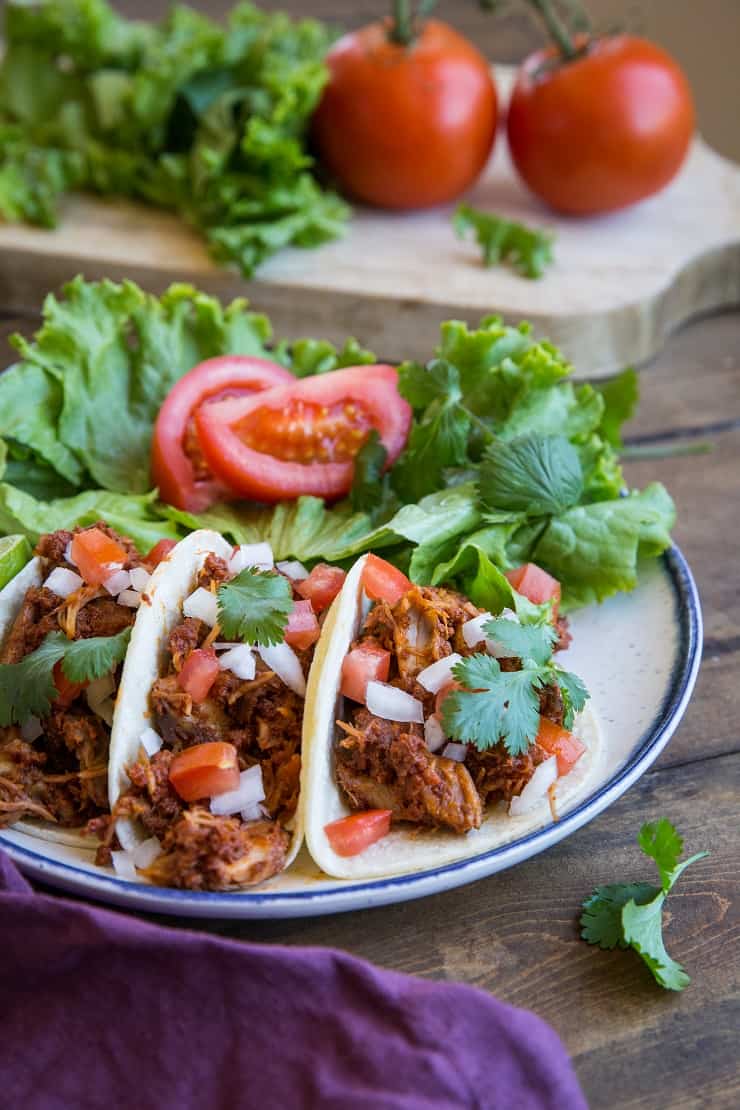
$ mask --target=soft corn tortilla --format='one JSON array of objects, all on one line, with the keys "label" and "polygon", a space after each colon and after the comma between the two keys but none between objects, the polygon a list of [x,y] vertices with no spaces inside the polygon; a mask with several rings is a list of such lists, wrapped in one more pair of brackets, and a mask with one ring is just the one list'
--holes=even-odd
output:
[{"label": "soft corn tortilla", "polygon": [[[324,830],[326,825],[353,812],[347,804],[335,779],[333,752],[337,720],[342,718],[343,705],[339,690],[343,660],[363,621],[361,578],[365,558],[354,564],[325,624],[322,657],[314,666],[308,686],[304,727],[302,797],[310,800],[305,809],[305,834],[309,852],[319,867],[331,877],[363,880],[417,872],[477,856],[552,822],[550,806],[547,798],[525,816],[509,817],[504,802],[488,808],[480,828],[461,836],[450,831],[421,828],[406,823],[394,824],[389,834],[355,857],[342,857],[332,850]],[[555,789],[555,811],[561,816],[590,791],[599,774],[603,756],[602,737],[593,713],[587,712],[578,716],[573,729],[587,748],[569,776],[558,780]]]},{"label": "soft corn tortilla", "polygon": [[[111,809],[129,782],[125,767],[138,760],[141,733],[152,724],[149,701],[152,684],[164,673],[170,634],[182,619],[182,603],[195,588],[196,579],[209,553],[228,560],[234,549],[219,533],[200,529],[181,541],[154,573],[150,586],[151,604],[141,604],[124,666],[112,731],[109,764],[109,793]],[[115,826],[119,840],[124,850],[132,850],[148,836],[139,824],[128,819],[120,819]],[[292,837],[285,867],[289,866],[297,854],[303,841],[304,797],[302,789],[296,811],[288,830]]]}]

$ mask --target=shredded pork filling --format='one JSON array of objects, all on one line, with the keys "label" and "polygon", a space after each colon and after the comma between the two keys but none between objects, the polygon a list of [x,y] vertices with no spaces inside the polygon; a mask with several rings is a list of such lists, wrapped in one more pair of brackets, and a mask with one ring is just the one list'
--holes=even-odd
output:
[{"label": "shredded pork filling", "polygon": [[[41,734],[32,741],[24,740],[19,726],[0,727],[0,827],[26,817],[41,818],[65,827],[79,827],[108,813],[107,770],[110,729],[88,705],[83,689],[65,705],[55,704],[47,717],[40,722]],[[29,588],[0,650],[0,663],[18,663],[39,647],[48,633],[62,630],[72,640],[116,635],[135,621],[135,611],[119,604],[101,588],[85,586],[65,599],[42,586]],[[55,568],[76,569],[64,556],[74,534],[86,530],[78,527],[74,533],[63,529],[40,537],[35,553],[42,559],[44,581]],[[126,570],[145,565],[133,545],[100,521],[92,526],[104,532],[122,546],[127,553]]]},{"label": "shredded pork filling", "polygon": [[[483,753],[468,744],[464,762],[457,762],[429,751],[421,724],[396,722],[374,716],[365,706],[347,701],[345,707],[346,720],[338,722],[340,731],[334,749],[337,780],[349,804],[356,809],[391,809],[394,820],[463,833],[480,826],[484,807],[519,795],[537,767],[548,755],[534,743],[522,756],[511,756],[500,741]],[[370,642],[392,653],[388,682],[412,695],[423,703],[425,719],[435,710],[435,697],[415,680],[423,669],[455,652],[465,657],[486,650],[483,642],[469,647],[461,631],[465,623],[483,612],[460,594],[441,588],[413,587],[393,606],[380,600],[372,607],[352,648]],[[564,709],[559,688],[550,685],[539,691],[541,714],[562,726]],[[567,645],[570,639],[565,618],[558,618],[556,650]],[[500,659],[502,670],[518,669],[521,663],[513,659]]]},{"label": "shredded pork filling", "polygon": [[[153,684],[151,695],[152,724],[164,741],[164,747],[150,759],[142,752],[139,762],[128,769],[132,785],[120,796],[112,816],[138,819],[149,836],[157,836],[163,851],[144,873],[157,884],[196,890],[221,890],[262,882],[284,869],[291,838],[285,828],[297,808],[300,781],[302,724],[304,701],[258,658],[255,677],[245,681],[222,669],[205,700],[197,703],[179,686],[178,675],[191,653],[202,645],[212,631],[203,621],[185,617],[170,634],[167,672]],[[182,801],[169,782],[169,767],[176,753],[199,743],[225,740],[237,749],[240,771],[259,763],[263,773],[265,819],[245,821],[239,816],[212,815],[207,797],[191,804]],[[224,560],[209,554],[195,585],[212,590],[231,576]],[[296,651],[306,676],[314,650]],[[98,857],[105,859],[105,846]]]}]

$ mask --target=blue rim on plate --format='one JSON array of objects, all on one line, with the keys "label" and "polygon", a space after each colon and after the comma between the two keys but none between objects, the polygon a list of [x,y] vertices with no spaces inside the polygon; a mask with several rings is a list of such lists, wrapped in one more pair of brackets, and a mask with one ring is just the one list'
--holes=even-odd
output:
[{"label": "blue rim on plate", "polygon": [[107,874],[95,873],[48,857],[0,837],[0,845],[29,877],[86,897],[152,913],[221,918],[267,918],[313,916],[341,912],[409,900],[472,882],[522,861],[551,846],[593,819],[626,791],[657,758],[670,739],[684,713],[694,687],[701,660],[702,642],[702,617],[698,591],[689,566],[676,545],[661,557],[674,591],[679,642],[676,659],[664,699],[650,727],[643,734],[628,762],[600,788],[555,824],[541,828],[477,856],[408,875],[362,881],[338,880],[332,888],[288,892],[260,891],[239,893],[189,892],[122,880]]}]

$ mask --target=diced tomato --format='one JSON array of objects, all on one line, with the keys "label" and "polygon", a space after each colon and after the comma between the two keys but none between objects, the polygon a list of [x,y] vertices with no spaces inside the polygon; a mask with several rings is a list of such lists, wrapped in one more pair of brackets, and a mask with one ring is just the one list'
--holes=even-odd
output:
[{"label": "diced tomato", "polygon": [[544,717],[540,717],[540,723],[536,741],[537,745],[550,755],[556,755],[557,760],[558,776],[565,776],[585,752],[585,746],[578,737]]},{"label": "diced tomato", "polygon": [[167,557],[177,544],[177,541],[169,539],[162,539],[153,547],[145,557],[144,562],[153,570]]},{"label": "diced tomato", "polygon": [[340,690],[343,696],[360,703],[365,702],[368,681],[386,682],[389,676],[390,652],[375,644],[366,642],[351,650],[345,657],[342,665]]},{"label": "diced tomato", "polygon": [[72,539],[71,558],[85,582],[90,585],[100,585],[115,572],[111,568],[112,564],[124,564],[128,558],[126,550],[118,543],[100,529],[94,527],[75,534]]},{"label": "diced tomato", "polygon": [[324,829],[332,849],[339,855],[345,857],[357,855],[375,842],[387,835],[390,830],[392,811],[375,809],[356,813],[326,825]]},{"label": "diced tomato", "polygon": [[386,467],[390,467],[405,446],[411,422],[411,408],[398,391],[398,375],[394,366],[376,365],[346,368],[281,385],[262,393],[235,397],[200,406],[195,413],[196,434],[207,466],[220,481],[248,499],[271,503],[308,494],[335,500],[348,492],[353,482],[355,456],[374,428],[387,452]]},{"label": "diced tomato", "polygon": [[58,692],[54,699],[54,703],[56,707],[66,708],[75,700],[88,684],[87,682],[76,683],[68,679],[63,670],[61,659],[54,666],[52,674],[55,686]]},{"label": "diced tomato", "polygon": [[235,493],[223,481],[216,479],[203,458],[195,423],[195,413],[198,408],[231,397],[249,395],[281,384],[295,382],[293,375],[281,365],[260,358],[231,355],[206,360],[195,366],[174,385],[161,407],[155,424],[151,458],[152,478],[163,500],[183,510],[200,512],[216,501],[234,499]]},{"label": "diced tomato", "polygon": [[174,789],[183,800],[190,802],[214,796],[238,788],[240,780],[240,775],[236,748],[232,744],[225,742],[209,742],[191,746],[175,756],[170,765],[169,779]]},{"label": "diced tomato", "polygon": [[362,586],[367,596],[372,600],[382,600],[393,606],[412,586],[412,583],[401,571],[385,560],[373,554],[368,554],[366,558],[362,573]]},{"label": "diced tomato", "polygon": [[219,664],[213,649],[195,649],[190,653],[177,676],[178,683],[182,690],[189,694],[193,702],[200,703],[207,697],[212,686],[219,673]]},{"label": "diced tomato", "polygon": [[442,687],[437,693],[435,701],[435,714],[441,717],[442,707],[444,701],[447,696],[455,690],[464,689],[461,683],[453,680]]},{"label": "diced tomato", "polygon": [[542,604],[554,599],[553,618],[557,617],[558,609],[561,597],[561,587],[560,582],[534,563],[527,563],[504,573],[506,577],[515,590],[536,604]]},{"label": "diced tomato", "polygon": [[331,566],[327,564],[317,564],[307,578],[295,584],[296,591],[304,598],[310,601],[316,613],[320,613],[329,606],[340,591],[347,574],[340,568]]},{"label": "diced tomato", "polygon": [[291,646],[299,650],[305,650],[318,640],[321,630],[311,602],[307,600],[295,602],[292,612],[289,616],[284,640]]}]

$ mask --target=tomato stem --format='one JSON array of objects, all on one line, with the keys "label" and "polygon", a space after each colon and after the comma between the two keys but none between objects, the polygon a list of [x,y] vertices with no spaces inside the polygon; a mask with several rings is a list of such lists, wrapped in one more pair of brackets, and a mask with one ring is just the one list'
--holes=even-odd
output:
[{"label": "tomato stem", "polygon": [[436,5],[437,0],[421,0],[415,13],[411,0],[392,0],[391,21],[389,36],[390,41],[403,46],[408,46],[412,44],[417,36],[418,24],[429,15]]},{"label": "tomato stem", "polygon": [[554,43],[563,59],[568,60],[574,59],[579,53],[566,22],[561,17],[557,10],[553,0],[525,0],[535,11],[539,16],[545,27],[549,36]]}]

